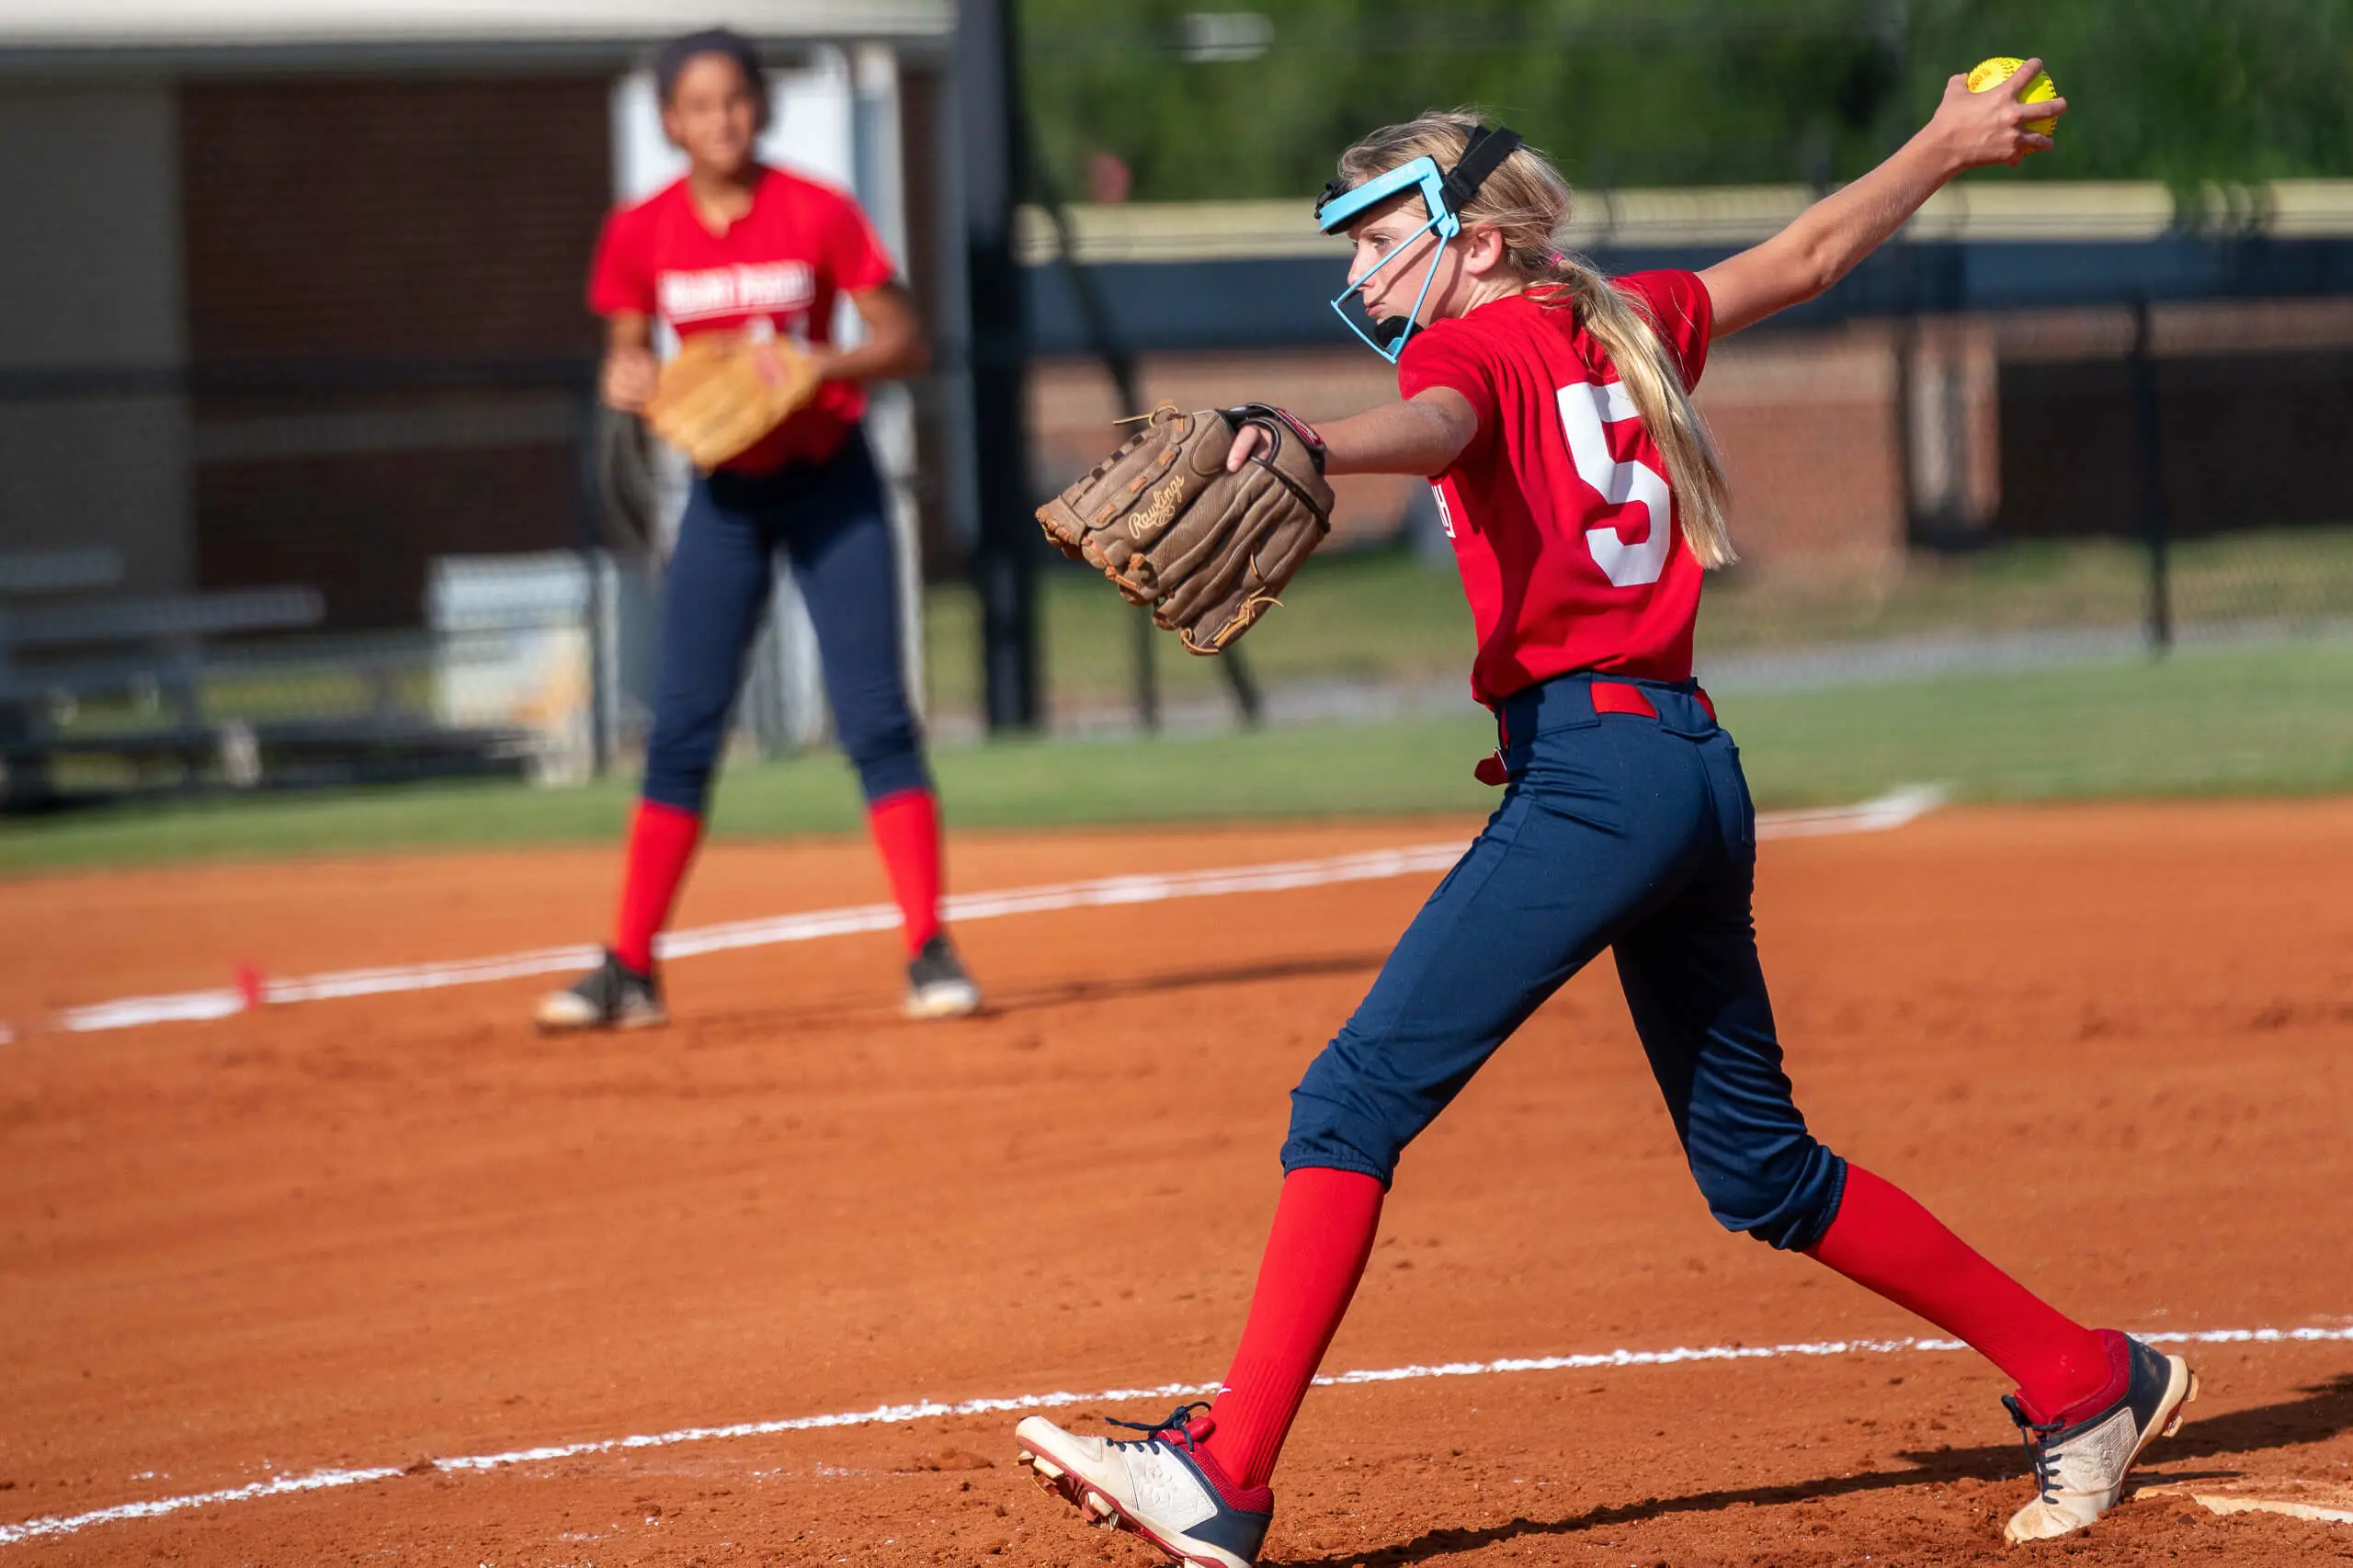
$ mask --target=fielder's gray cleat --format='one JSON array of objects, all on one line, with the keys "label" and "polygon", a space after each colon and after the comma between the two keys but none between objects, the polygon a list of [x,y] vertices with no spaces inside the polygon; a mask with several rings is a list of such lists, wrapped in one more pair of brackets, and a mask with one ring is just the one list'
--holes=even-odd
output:
[{"label": "fielder's gray cleat", "polygon": [[2004,1536],[2012,1545],[2061,1536],[2089,1527],[2120,1500],[2130,1468],[2151,1441],[2178,1430],[2186,1405],[2197,1397],[2198,1379],[2182,1358],[2166,1355],[2114,1330],[2101,1330],[2117,1374],[2108,1392],[2047,1419],[2018,1393],[2003,1400],[2024,1434],[2039,1495],[2009,1518]]},{"label": "fielder's gray cleat", "polygon": [[570,987],[541,998],[535,1014],[538,1026],[545,1031],[568,1031],[596,1028],[632,1029],[665,1025],[668,1019],[655,975],[630,969],[608,949],[598,964]]},{"label": "fielder's gray cleat", "polygon": [[904,1011],[909,1017],[922,1019],[967,1016],[978,1011],[982,1003],[981,994],[965,971],[946,933],[935,933],[908,965]]}]

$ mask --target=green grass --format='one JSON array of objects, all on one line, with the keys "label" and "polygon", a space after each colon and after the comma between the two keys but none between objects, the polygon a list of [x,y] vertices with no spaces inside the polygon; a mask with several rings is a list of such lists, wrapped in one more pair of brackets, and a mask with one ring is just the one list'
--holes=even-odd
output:
[{"label": "green grass", "polygon": [[[2108,540],[2018,542],[1956,557],[1914,552],[1899,574],[1885,582],[1815,581],[1787,574],[1732,574],[1710,585],[1699,623],[1701,650],[1731,651],[1922,634],[1956,629],[1988,631],[2138,626],[2146,619],[2149,588],[2147,555],[2139,544]],[[2177,543],[2169,553],[2173,611],[2181,625],[2245,619],[2315,619],[2353,616],[2353,528],[2249,530]]]},{"label": "green grass", "polygon": [[1858,799],[1903,781],[1946,781],[1965,800],[2027,800],[2313,793],[2353,789],[2353,640],[2309,638],[2247,646],[2195,648],[2160,660],[1779,694],[1744,694],[1726,699],[1723,717],[1739,739],[1754,791],[1767,805],[1825,803]]},{"label": "green grass", "polygon": [[[1711,581],[1698,628],[1702,667],[1708,655],[1965,630],[1988,631],[2138,626],[2146,613],[2146,559],[2138,546],[2110,541],[2018,543],[1953,558],[1917,553],[1888,580],[1732,572]],[[1469,616],[1453,566],[1426,564],[1404,550],[1375,550],[1312,558],[1286,595],[1286,605],[1253,629],[1245,645],[1253,673],[1267,687],[1304,680],[1419,681],[1461,678],[1474,651]],[[2223,620],[2353,618],[2353,528],[2251,531],[2179,543],[2172,562],[2176,617],[2183,625]],[[1138,615],[1092,573],[1074,568],[1049,572],[1041,583],[1047,700],[1054,713],[1127,708],[1131,702]],[[927,602],[928,687],[938,711],[969,714],[979,709],[976,606],[967,586],[935,586]],[[1168,699],[1214,699],[1222,692],[1213,661],[1188,656],[1165,633],[1155,639],[1155,666]]]},{"label": "green grass", "polygon": [[[1402,814],[1481,810],[1484,791],[1467,776],[1487,730],[1475,709],[1460,717],[1393,725],[1301,728],[1135,743],[1035,740],[938,749],[932,757],[952,825],[1023,826],[1195,819]],[[61,867],[348,851],[608,840],[620,833],[634,793],[635,777],[616,776],[581,788],[541,790],[506,781],[437,784],[264,798],[219,797],[185,804],[123,806],[0,824],[0,874]],[[722,835],[759,836],[861,832],[863,815],[850,770],[829,753],[728,767],[715,799],[713,830]]]},{"label": "green grass", "polygon": [[[2165,660],[1728,699],[1723,708],[1765,807],[1855,801],[1905,782],[1945,781],[1964,799],[2004,800],[2315,792],[2353,789],[2353,640],[2310,640],[2192,650]],[[1459,717],[1130,741],[1037,741],[939,749],[934,758],[953,826],[1141,824],[1188,820],[1480,813],[1495,799],[1468,776],[1491,740],[1483,714],[1467,704]],[[613,839],[624,821],[634,780],[619,777],[571,790],[489,782],[112,809],[0,824],[0,873],[197,859]],[[827,755],[733,767],[718,793],[714,830],[733,836],[851,833],[861,818],[848,769]]]},{"label": "green grass", "polygon": [[[1265,686],[1315,679],[1378,682],[1457,676],[1465,677],[1475,645],[1461,589],[1451,566],[1433,570],[1402,551],[1381,550],[1311,558],[1278,608],[1252,629],[1245,645],[1250,670]],[[1091,570],[1057,566],[1041,575],[1042,657],[1050,710],[1063,713],[1130,705],[1133,690],[1139,612]],[[937,585],[926,597],[927,674],[932,702],[942,712],[973,712],[980,705],[976,600],[968,585]],[[1153,640],[1154,665],[1164,697],[1174,701],[1218,697],[1225,690],[1215,660],[1187,654],[1172,634],[1157,633]]]}]

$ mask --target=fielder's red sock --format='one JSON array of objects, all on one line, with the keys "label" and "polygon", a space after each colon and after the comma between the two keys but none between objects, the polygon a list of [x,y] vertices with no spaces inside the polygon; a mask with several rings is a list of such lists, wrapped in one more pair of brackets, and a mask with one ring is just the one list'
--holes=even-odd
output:
[{"label": "fielder's red sock", "polygon": [[1235,1488],[1264,1487],[1302,1399],[1356,1290],[1373,1244],[1385,1191],[1379,1180],[1358,1173],[1306,1166],[1286,1176],[1242,1339],[1222,1392],[1213,1403],[1211,1430],[1201,1447]]},{"label": "fielder's red sock", "polygon": [[2072,1322],[1986,1260],[1902,1190],[1849,1163],[1841,1209],[1810,1256],[1941,1328],[1975,1348],[2018,1382],[2029,1404],[2049,1418],[2104,1391],[2114,1377],[2107,1346],[2097,1334]]},{"label": "fielder's red sock", "polygon": [[657,801],[641,801],[634,814],[628,844],[624,883],[616,926],[614,951],[623,964],[642,973],[652,970],[654,937],[667,921],[676,892],[699,841],[702,824],[699,814]]},{"label": "fielder's red sock", "polygon": [[909,954],[916,954],[941,927],[938,907],[941,889],[940,841],[936,798],[928,789],[908,789],[886,796],[870,805],[870,824],[901,911]]}]

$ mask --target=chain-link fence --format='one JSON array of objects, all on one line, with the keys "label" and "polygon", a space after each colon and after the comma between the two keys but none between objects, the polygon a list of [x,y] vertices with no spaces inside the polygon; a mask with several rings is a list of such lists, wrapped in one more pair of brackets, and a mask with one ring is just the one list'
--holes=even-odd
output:
[{"label": "chain-link fence", "polygon": [[[1743,564],[1711,579],[1698,634],[1700,675],[1719,687],[1762,689],[2142,657],[2151,650],[2347,633],[2353,626],[2353,520],[2329,457],[2353,422],[2353,301],[2313,299],[1847,324],[1719,344],[1699,394],[1731,471]],[[28,517],[27,474],[105,464],[123,494],[167,488],[136,465],[175,463],[189,485],[200,558],[175,587],[144,581],[136,553],[117,545],[30,544],[13,528],[0,551],[0,741],[14,807],[96,791],[293,785],[491,771],[563,782],[631,757],[647,728],[657,599],[652,563],[599,548],[579,390],[558,400],[449,373],[428,391],[342,387],[324,411],[200,414],[184,448],[113,456],[72,435],[91,387],[15,388],[0,433],[17,432],[8,518]],[[1460,710],[1473,647],[1470,619],[1428,490],[1414,480],[1343,480],[1336,539],[1241,648],[1245,665],[1188,657],[1088,574],[1041,555],[1041,636],[1048,724],[1064,732],[1214,726]],[[1360,351],[1314,349],[1142,356],[1137,394],[1197,406],[1262,395],[1324,418],[1388,396],[1388,371]],[[826,733],[813,647],[786,577],[738,716],[748,744],[776,753],[821,744]],[[1091,461],[1121,413],[1098,364],[1046,360],[1032,375],[1033,487],[1043,494]],[[936,734],[951,741],[980,733],[980,631],[971,591],[936,557],[917,648]],[[914,577],[913,492],[944,483],[890,398],[880,415]],[[24,431],[48,431],[51,449],[28,454]]]},{"label": "chain-link fence", "polygon": [[[1728,687],[1768,688],[2140,657],[2167,648],[2353,632],[2353,511],[2329,458],[2353,424],[2353,300],[2326,297],[1870,321],[1744,335],[1717,345],[1698,397],[1725,455],[1743,563],[1709,579],[1697,647],[1702,677]],[[1334,540],[1242,646],[1272,721],[1458,707],[1466,699],[1472,627],[1427,488],[1408,479],[1343,479]],[[1139,645],[1131,615],[1088,574],[1051,564],[1042,592],[1048,711],[1057,727],[1085,730],[1135,726],[1143,658],[1168,723],[1232,723],[1236,709],[1212,662],[1188,658],[1166,638]],[[1392,373],[1362,351],[1314,350],[1147,355],[1137,371],[1140,399],[1199,407],[1260,396],[1323,419],[1393,396]],[[1031,385],[1040,493],[1086,468],[1120,413],[1098,365],[1070,358],[1040,365]],[[936,706],[953,722],[978,710],[974,613],[967,591],[949,583],[932,590],[929,678]]]}]

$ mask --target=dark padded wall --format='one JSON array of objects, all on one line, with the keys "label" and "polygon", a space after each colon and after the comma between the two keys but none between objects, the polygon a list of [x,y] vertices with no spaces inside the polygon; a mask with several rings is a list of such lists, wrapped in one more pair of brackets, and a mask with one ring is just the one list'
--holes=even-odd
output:
[{"label": "dark padded wall", "polygon": [[[2353,432],[2353,352],[2339,349],[2293,353],[2208,354],[2163,358],[2155,365],[2165,483],[2172,531],[2190,536],[2230,528],[2353,520],[2353,498],[2334,462]],[[1993,528],[2004,538],[2138,534],[2142,527],[2140,469],[2128,368],[2122,360],[2006,365],[2000,372],[2001,500]]]}]

